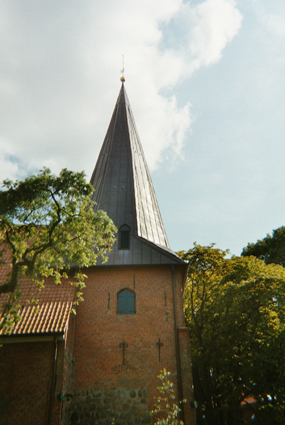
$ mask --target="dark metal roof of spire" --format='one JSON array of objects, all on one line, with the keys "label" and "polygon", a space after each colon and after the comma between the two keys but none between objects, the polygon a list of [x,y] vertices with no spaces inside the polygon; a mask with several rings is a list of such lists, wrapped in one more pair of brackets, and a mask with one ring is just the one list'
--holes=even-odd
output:
[{"label": "dark metal roof of spire", "polygon": [[93,199],[96,203],[96,209],[102,209],[111,217],[118,229],[123,225],[128,225],[131,230],[131,244],[129,250],[119,250],[117,241],[106,265],[137,264],[179,263],[183,262],[170,250],[149,172],[123,82],[107,133],[91,178],[91,183],[94,188]]}]

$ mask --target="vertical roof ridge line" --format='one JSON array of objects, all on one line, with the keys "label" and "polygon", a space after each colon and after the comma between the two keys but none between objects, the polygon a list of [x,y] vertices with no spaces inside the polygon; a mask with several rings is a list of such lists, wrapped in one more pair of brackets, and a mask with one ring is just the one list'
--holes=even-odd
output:
[{"label": "vertical roof ridge line", "polygon": [[[109,155],[104,162],[100,163],[100,156],[108,154],[108,140],[112,140],[114,136],[115,128],[115,124],[117,120],[118,111],[117,104],[116,104],[114,109],[110,123],[102,146],[94,169],[91,177],[90,182],[94,186],[98,180],[94,181],[96,177],[101,176],[98,194],[99,200],[97,198],[97,194],[93,193],[92,195],[92,199],[96,198],[97,200],[97,204],[98,206],[102,197],[103,189],[106,177],[106,171],[108,166],[109,160]],[[109,136],[111,132],[111,137]],[[98,163],[98,168],[96,167]],[[95,205],[96,210],[97,209]]]},{"label": "vertical roof ridge line", "polygon": [[[147,230],[146,238],[155,243],[159,243],[160,245],[165,246],[169,249],[168,239],[167,238],[156,196],[145,156],[136,125],[132,111],[130,105],[127,109],[128,127],[130,138],[131,150],[134,179],[135,198],[136,206],[136,213],[140,220],[138,212],[138,203],[139,187],[138,174],[134,174],[134,170],[138,170],[135,161],[135,154],[137,154],[141,178],[145,193],[150,195],[150,203],[145,201],[144,208],[148,211],[148,215],[144,214],[145,227]],[[152,215],[155,222],[155,228],[151,225],[147,225],[147,218],[151,218]],[[161,239],[157,225],[161,228],[163,241]],[[149,238],[149,234],[150,232],[153,238]],[[142,178],[145,172],[146,179]],[[140,162],[139,154],[142,157]],[[142,234],[138,236],[144,236]],[[156,233],[157,237],[154,237]]]},{"label": "vertical roof ridge line", "polygon": [[[131,228],[129,249],[119,249],[118,239],[115,243],[106,265],[141,264],[151,264],[163,262],[163,251],[155,251],[158,246],[167,253],[167,261],[171,263],[169,256],[171,252],[148,166],[131,107],[124,84],[122,84],[108,128],[90,182],[95,190],[92,195],[92,200],[97,203],[95,210],[101,209],[105,210],[118,229],[124,224]],[[148,241],[154,245],[146,248],[142,241]]]}]

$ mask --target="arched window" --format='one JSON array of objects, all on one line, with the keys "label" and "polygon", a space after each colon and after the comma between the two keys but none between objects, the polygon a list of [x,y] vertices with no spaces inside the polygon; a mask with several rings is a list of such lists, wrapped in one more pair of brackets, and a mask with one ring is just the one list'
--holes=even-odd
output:
[{"label": "arched window", "polygon": [[117,313],[120,314],[135,314],[135,293],[127,289],[124,289],[118,293],[118,306]]},{"label": "arched window", "polygon": [[119,229],[119,249],[122,250],[126,250],[130,249],[130,228],[128,225],[124,224]]}]

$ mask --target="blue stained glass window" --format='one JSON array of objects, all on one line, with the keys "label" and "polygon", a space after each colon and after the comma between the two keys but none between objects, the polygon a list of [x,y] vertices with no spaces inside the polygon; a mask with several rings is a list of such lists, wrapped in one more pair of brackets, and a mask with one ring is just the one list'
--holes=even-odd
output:
[{"label": "blue stained glass window", "polygon": [[125,289],[118,293],[118,311],[117,309],[118,314],[135,314],[135,293],[127,289]]}]

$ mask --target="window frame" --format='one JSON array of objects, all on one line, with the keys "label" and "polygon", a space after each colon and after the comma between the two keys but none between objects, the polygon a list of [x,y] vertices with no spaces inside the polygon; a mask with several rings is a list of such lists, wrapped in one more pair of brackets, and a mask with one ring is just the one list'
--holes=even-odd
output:
[{"label": "window frame", "polygon": [[[131,228],[127,224],[123,224],[125,225],[120,226],[118,234],[118,249],[121,250],[130,250],[131,240]],[[128,232],[128,237],[127,244],[125,244],[126,240],[126,237],[125,237]],[[124,239],[122,238],[122,234],[124,231]],[[122,243],[123,241],[123,245],[122,247]]]},{"label": "window frame", "polygon": [[[132,314],[136,314],[136,293],[130,289],[128,288],[124,288],[118,292],[117,295],[117,314],[119,315],[123,315],[127,314],[128,315]],[[120,295],[123,295],[121,294],[125,292],[126,292],[133,295],[132,300],[133,305],[130,306],[133,308],[129,308],[129,306],[127,303],[127,308],[125,309],[121,307],[125,307],[119,301]]]}]

